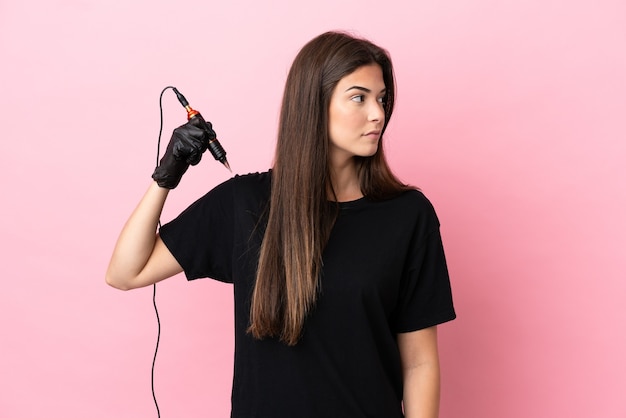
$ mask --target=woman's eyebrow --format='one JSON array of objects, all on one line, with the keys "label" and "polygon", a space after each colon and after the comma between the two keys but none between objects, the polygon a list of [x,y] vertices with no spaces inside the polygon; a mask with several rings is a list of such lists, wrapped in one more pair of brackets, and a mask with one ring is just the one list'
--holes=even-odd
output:
[{"label": "woman's eyebrow", "polygon": [[[372,91],[372,90],[365,87],[354,85],[356,86],[352,86],[345,90],[345,92],[347,92],[353,89],[359,90],[367,93],[371,93]],[[386,93],[386,88],[384,88],[379,92],[382,93]]]}]

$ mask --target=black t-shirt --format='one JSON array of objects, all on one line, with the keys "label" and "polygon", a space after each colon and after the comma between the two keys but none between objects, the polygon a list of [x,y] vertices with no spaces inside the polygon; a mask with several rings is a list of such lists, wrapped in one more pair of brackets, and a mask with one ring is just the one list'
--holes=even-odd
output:
[{"label": "black t-shirt", "polygon": [[234,284],[235,316],[235,359],[232,398],[232,417],[310,418],[347,417],[402,417],[402,374],[396,335],[433,326],[456,318],[437,217],[431,204],[421,192],[412,190],[385,201],[371,201],[366,198],[340,204],[340,211],[323,254],[320,298],[307,319],[301,339],[296,346],[290,347],[274,339],[256,340],[246,333],[249,322],[250,302],[264,229],[271,184],[271,172],[235,177],[216,187],[159,230],[162,239],[183,268],[189,280],[207,277]]}]

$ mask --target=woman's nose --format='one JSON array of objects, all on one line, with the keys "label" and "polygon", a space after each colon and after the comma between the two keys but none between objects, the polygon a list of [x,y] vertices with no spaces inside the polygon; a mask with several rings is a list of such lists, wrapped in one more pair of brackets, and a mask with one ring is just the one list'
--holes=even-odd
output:
[{"label": "woman's nose", "polygon": [[371,121],[384,121],[385,114],[384,112],[383,105],[377,100],[370,104],[368,108],[368,119]]}]

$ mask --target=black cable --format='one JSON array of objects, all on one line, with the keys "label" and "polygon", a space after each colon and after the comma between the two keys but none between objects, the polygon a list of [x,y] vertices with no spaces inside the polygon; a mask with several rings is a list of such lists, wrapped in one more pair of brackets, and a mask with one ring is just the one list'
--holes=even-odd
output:
[{"label": "black cable", "polygon": [[151,371],[151,386],[153,399],[157,412],[158,418],[161,418],[160,411],[156,397],[154,386],[154,378],[155,364],[159,346],[161,330],[161,326],[160,321],[158,310],[156,302],[156,282],[153,286],[153,304],[156,316],[157,322],[157,337]]},{"label": "black cable", "polygon": [[[151,370],[151,387],[153,399],[157,412],[158,418],[161,418],[160,411],[156,397],[154,385],[155,364],[159,347],[161,332],[161,324],[156,299],[156,282],[153,285],[153,294],[152,299],[157,321],[157,337]],[[160,147],[163,125],[163,114],[162,99],[164,92],[168,89],[174,89],[174,86],[167,86],[162,91],[159,98],[160,120],[160,125],[157,145],[155,169],[159,165]],[[159,230],[161,227],[160,218],[158,222]]]}]

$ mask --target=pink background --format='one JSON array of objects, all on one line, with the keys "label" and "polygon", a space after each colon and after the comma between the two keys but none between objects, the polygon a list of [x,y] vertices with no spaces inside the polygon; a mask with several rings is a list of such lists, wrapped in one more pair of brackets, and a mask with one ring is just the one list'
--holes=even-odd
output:
[{"label": "pink background", "polygon": [[[205,2],[78,0],[21,2],[4,0],[0,4],[0,32],[2,65],[0,178],[3,187],[0,223],[2,242],[0,318],[0,417],[156,417],[150,391],[150,369],[157,331],[150,288],[124,293],[105,286],[103,275],[119,229],[150,182],[159,124],[158,96],[163,86],[174,85],[214,124],[236,173],[264,170],[271,164],[279,104],[288,67],[299,48],[313,36],[330,29],[350,29],[386,47],[394,58],[399,89],[397,110],[386,138],[392,166],[401,178],[422,188],[435,204],[441,219],[459,319],[439,329],[443,374],[442,417],[520,418],[537,417],[626,417],[626,348],[626,210],[626,4],[623,0],[569,1],[343,1]],[[233,345],[231,287],[208,280],[189,283],[179,276],[157,286],[163,330],[156,374],[156,389],[163,417],[222,417],[228,414]],[[162,220],[168,220],[230,173],[209,158],[190,172],[168,201]],[[170,91],[165,96],[165,136],[186,117]]]}]

